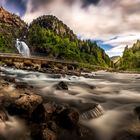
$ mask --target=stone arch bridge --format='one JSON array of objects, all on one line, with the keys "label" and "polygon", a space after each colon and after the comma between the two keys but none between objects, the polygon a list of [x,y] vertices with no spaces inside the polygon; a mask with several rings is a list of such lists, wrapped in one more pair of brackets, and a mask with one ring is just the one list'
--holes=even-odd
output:
[{"label": "stone arch bridge", "polygon": [[4,53],[0,53],[0,62],[4,65],[11,67],[14,67],[19,69],[36,70],[42,72],[59,73],[63,73],[70,74],[74,72],[77,74],[75,75],[79,75],[80,72],[79,68],[79,64],[76,62],[72,62],[66,61],[55,59],[49,59],[45,57],[42,57],[32,56],[28,58],[26,57],[22,57],[22,56],[18,54]]}]

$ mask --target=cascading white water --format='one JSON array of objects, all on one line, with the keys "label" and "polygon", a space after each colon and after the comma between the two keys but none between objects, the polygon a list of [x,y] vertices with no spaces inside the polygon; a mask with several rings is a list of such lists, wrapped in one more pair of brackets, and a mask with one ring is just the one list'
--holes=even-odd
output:
[{"label": "cascading white water", "polygon": [[[129,130],[129,131],[134,129],[134,131],[139,130],[139,123],[134,113],[134,108],[140,105],[140,87],[139,89],[140,82],[139,78],[140,74],[109,73],[109,72],[98,71],[94,77],[95,78],[86,78],[82,77],[68,76],[68,75],[64,77],[60,75],[50,74],[30,71],[26,71],[22,70],[0,67],[1,72],[1,76],[11,77],[15,77],[16,81],[26,82],[30,85],[35,86],[39,90],[38,94],[51,101],[63,102],[72,106],[79,110],[80,114],[80,123],[88,127],[94,131],[98,138],[95,140],[115,140],[114,136],[121,136],[117,131]],[[7,128],[5,128],[5,124],[0,122],[0,134],[4,134],[11,137],[7,140],[13,140],[11,136],[15,134],[18,134],[17,131],[19,125],[12,125],[11,127],[13,131],[12,132]],[[65,81],[68,85],[69,90],[56,90],[54,85],[61,81]],[[134,128],[129,125],[134,123]],[[91,88],[91,85],[95,86],[97,88]],[[93,103],[96,103],[96,106],[94,107]],[[24,129],[20,129],[23,131],[18,132],[24,132]],[[9,121],[5,123],[9,124]],[[8,92],[8,88],[6,91]],[[11,123],[15,122],[16,120]],[[88,139],[91,140],[91,138]],[[11,93],[11,88],[10,91]]]},{"label": "cascading white water", "polygon": [[30,57],[30,50],[26,43],[22,41],[18,41],[20,40],[18,39],[17,38],[15,46],[20,54],[25,57]]}]

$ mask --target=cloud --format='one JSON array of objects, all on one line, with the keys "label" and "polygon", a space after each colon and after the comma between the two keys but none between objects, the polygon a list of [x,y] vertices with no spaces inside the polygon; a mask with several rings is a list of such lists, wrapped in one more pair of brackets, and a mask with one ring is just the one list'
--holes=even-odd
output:
[{"label": "cloud", "polygon": [[16,14],[19,13],[17,14],[21,16],[25,14],[24,13],[26,10],[27,0],[0,0],[0,5],[7,9],[9,11]]},{"label": "cloud", "polygon": [[[80,34],[85,37],[88,38],[108,38],[108,37],[122,33],[140,30],[140,25],[139,27],[140,19],[140,12],[139,5],[140,7],[140,2],[139,0],[135,0],[135,2],[133,2],[129,0],[120,0],[122,1],[116,0],[98,0],[94,1],[90,0],[86,1],[87,0],[77,0],[73,1],[67,0],[47,0],[49,1],[43,0],[39,1],[35,0],[29,0],[28,3],[26,12],[23,18],[25,21],[30,22],[35,18],[41,15],[48,14],[52,14],[56,16],[62,20],[69,26],[73,29],[76,34]],[[84,8],[83,5],[87,5]]]},{"label": "cloud", "polygon": [[107,50],[106,51],[107,54],[111,57],[111,56],[122,55],[123,52],[125,47],[128,45],[129,47],[133,46],[133,45],[136,41],[140,39],[140,32],[139,34],[135,33],[136,34],[127,34],[121,35],[109,40],[103,42],[102,44],[105,45],[109,44],[113,47],[111,49]]},{"label": "cloud", "polygon": [[[125,46],[127,45],[131,46],[132,44],[135,40],[132,36],[130,38],[130,34],[132,34],[138,39],[139,39],[140,25],[139,27],[140,19],[140,0],[85,0],[22,0],[18,3],[19,0],[1,0],[4,1],[10,1],[15,3],[24,10],[25,14],[21,17],[27,22],[30,23],[33,19],[38,17],[42,15],[48,15],[50,14],[55,16],[59,18],[60,19],[72,29],[77,35],[82,36],[82,38],[89,38],[97,40],[102,40],[106,43],[107,39],[109,45],[112,46],[112,49],[106,51],[109,55],[116,54],[121,54]],[[114,42],[118,40],[117,39],[113,41],[112,41],[108,39],[114,37],[118,36],[122,40],[118,42]],[[24,5],[23,7],[21,6]]]}]

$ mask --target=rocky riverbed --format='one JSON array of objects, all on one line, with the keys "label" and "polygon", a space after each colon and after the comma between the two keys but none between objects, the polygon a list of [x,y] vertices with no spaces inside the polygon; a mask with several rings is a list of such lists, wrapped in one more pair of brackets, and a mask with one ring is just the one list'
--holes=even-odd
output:
[{"label": "rocky riverbed", "polygon": [[113,140],[140,140],[140,87],[139,89],[140,81],[140,74],[129,74],[111,73],[102,71],[90,73],[82,73],[81,77],[57,74],[49,74],[37,72],[27,71],[1,67],[0,78],[0,139],[5,140],[72,140]]}]

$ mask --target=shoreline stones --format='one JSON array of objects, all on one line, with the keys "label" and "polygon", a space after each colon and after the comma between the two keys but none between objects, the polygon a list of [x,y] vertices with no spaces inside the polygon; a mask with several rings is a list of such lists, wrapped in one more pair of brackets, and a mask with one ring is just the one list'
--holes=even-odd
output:
[{"label": "shoreline stones", "polygon": [[[84,136],[85,132],[82,131],[79,122],[79,113],[76,108],[72,108],[68,105],[64,104],[58,104],[54,102],[48,102],[44,103],[42,97],[38,95],[23,95],[18,98],[14,99],[9,105],[7,108],[10,115],[18,117],[24,120],[28,125],[30,133],[32,140],[66,140],[70,139],[79,140]],[[88,133],[86,133],[86,135],[91,135]],[[84,130],[85,131],[86,127]]]}]

